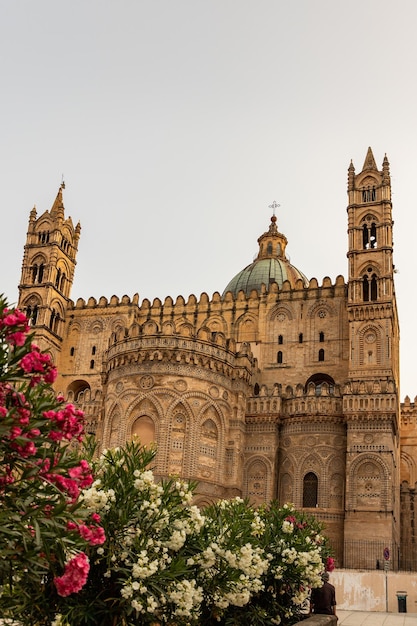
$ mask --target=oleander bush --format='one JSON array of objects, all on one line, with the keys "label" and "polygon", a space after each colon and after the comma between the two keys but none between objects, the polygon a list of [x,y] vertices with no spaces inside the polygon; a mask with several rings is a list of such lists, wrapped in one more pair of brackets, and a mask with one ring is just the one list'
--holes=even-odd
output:
[{"label": "oleander bush", "polygon": [[195,486],[175,477],[158,481],[151,470],[157,450],[144,448],[138,441],[128,442],[124,447],[107,450],[97,457],[92,441],[83,441],[83,414],[54,393],[52,385],[57,374],[50,357],[34,344],[25,315],[0,300],[0,567],[0,615],[25,626],[194,626],[234,625],[261,626],[295,623],[300,617],[311,588],[322,585],[320,573],[334,566],[320,524],[312,517],[296,512],[291,505],[279,506],[275,501],[256,509],[240,498],[218,501],[202,511],[192,504]]}]

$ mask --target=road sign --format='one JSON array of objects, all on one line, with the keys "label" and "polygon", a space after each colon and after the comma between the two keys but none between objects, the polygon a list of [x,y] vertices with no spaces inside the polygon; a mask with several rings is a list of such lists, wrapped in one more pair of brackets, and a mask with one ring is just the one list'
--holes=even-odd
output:
[{"label": "road sign", "polygon": [[387,562],[390,558],[390,552],[388,547],[385,547],[384,550],[383,555],[384,553],[384,558]]}]

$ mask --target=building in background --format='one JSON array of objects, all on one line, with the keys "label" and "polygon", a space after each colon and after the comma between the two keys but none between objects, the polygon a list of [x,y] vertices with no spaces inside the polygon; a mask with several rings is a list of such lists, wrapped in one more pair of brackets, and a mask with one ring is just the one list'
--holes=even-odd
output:
[{"label": "building in background", "polygon": [[157,443],[155,473],[160,476],[175,474],[198,482],[196,503],[203,506],[219,498],[242,496],[259,505],[275,498],[315,514],[324,523],[335,548],[339,567],[379,567],[386,547],[393,568],[416,567],[415,486],[417,479],[417,407],[407,399],[401,409],[399,394],[399,328],[394,283],[391,183],[387,156],[379,171],[370,148],[361,172],[357,174],[352,163],[348,171],[348,278],[310,280],[286,259],[287,237],[279,232],[275,210],[267,231],[259,237],[259,256],[230,281],[222,294],[170,298],[139,301],[139,295],[70,301],[80,230],[64,213],[62,186],[51,209],[38,217],[34,208],[30,215],[19,293],[19,306],[27,312],[40,346],[51,353],[60,373],[55,388],[85,411],[88,431],[94,433],[102,449],[119,445],[137,435],[144,444]]}]

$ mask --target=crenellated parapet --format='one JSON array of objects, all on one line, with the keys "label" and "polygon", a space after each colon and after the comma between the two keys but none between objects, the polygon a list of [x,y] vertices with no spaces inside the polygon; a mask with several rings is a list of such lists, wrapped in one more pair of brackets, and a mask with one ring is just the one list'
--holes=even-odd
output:
[{"label": "crenellated parapet", "polygon": [[409,397],[410,396],[406,396],[403,403],[401,403],[401,426],[415,428],[417,425],[417,396],[412,403]]},{"label": "crenellated parapet", "polygon": [[316,421],[320,419],[329,417],[339,422],[343,415],[341,391],[339,385],[331,385],[324,382],[319,385],[312,383],[308,384],[306,389],[300,384],[294,389],[288,386],[285,390],[285,397],[283,400],[283,407],[282,418],[286,420],[292,420],[300,418],[305,419],[308,415],[309,421]]},{"label": "crenellated parapet", "polygon": [[179,336],[174,334],[174,325],[166,324],[164,328],[167,332],[159,332],[153,322],[147,322],[142,327],[136,324],[127,329],[112,334],[109,343],[109,347],[104,357],[106,374],[130,366],[159,366],[158,369],[173,366],[179,369],[181,365],[193,368],[195,372],[208,370],[216,374],[231,380],[240,380],[248,385],[251,379],[253,366],[253,358],[248,345],[244,344],[237,351],[235,340],[227,339],[220,333],[210,333],[206,330],[201,329],[196,337]]},{"label": "crenellated parapet", "polygon": [[131,299],[127,294],[120,298],[114,294],[109,301],[105,296],[100,297],[98,301],[94,297],[90,297],[86,302],[83,298],[78,298],[76,302],[70,301],[68,308],[69,311],[76,311],[86,309],[93,309],[102,308],[131,305],[137,306],[139,301],[139,296],[136,292]]},{"label": "crenellated parapet", "polygon": [[398,400],[394,381],[383,379],[369,379],[371,380],[351,381],[346,384],[343,391],[343,411],[349,420],[363,421],[365,419],[375,421],[385,420],[389,424],[394,423],[395,430],[398,430],[397,416],[398,410]]}]

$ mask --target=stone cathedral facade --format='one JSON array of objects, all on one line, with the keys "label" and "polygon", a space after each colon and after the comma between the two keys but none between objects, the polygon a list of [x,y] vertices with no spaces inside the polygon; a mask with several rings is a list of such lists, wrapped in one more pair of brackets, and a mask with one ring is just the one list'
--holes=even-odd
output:
[{"label": "stone cathedral facade", "polygon": [[119,445],[137,435],[144,444],[157,443],[154,473],[160,476],[175,474],[198,482],[196,503],[203,506],[219,498],[242,496],[259,505],[274,498],[314,513],[323,522],[334,545],[340,567],[377,567],[384,546],[389,548],[394,569],[410,565],[417,554],[414,506],[417,475],[417,406],[407,398],[401,407],[399,395],[399,328],[394,285],[393,230],[390,170],[386,156],[379,171],[370,148],[361,171],[357,174],[352,162],[348,170],[348,278],[309,279],[286,259],[287,238],[279,230],[275,213],[266,231],[258,238],[259,256],[228,283],[224,291],[207,295],[147,300],[129,296],[72,301],[70,297],[81,228],[65,215],[62,186],[51,209],[38,216],[34,208],[30,214],[19,292],[19,306],[28,313],[39,345],[51,353],[60,373],[55,388],[85,411],[88,431],[94,433],[102,449]]}]

